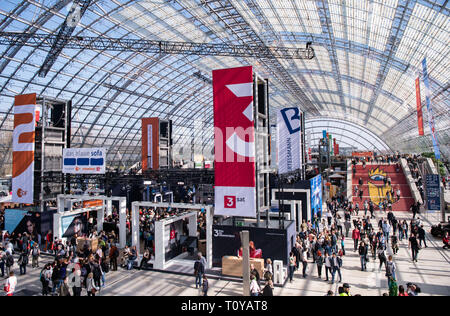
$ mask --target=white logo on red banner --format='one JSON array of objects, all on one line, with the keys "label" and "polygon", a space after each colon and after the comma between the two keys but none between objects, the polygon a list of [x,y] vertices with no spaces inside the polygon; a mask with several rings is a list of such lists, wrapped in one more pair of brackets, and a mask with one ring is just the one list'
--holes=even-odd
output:
[{"label": "white logo on red banner", "polygon": [[219,215],[230,216],[256,217],[255,164],[255,142],[253,114],[253,71],[251,67],[236,68],[213,71],[214,109],[215,143],[215,214]]},{"label": "white logo on red banner", "polygon": [[34,162],[35,140],[36,97],[36,93],[29,95],[21,95],[15,97],[14,114],[13,149],[13,165],[12,188],[12,202],[29,204],[33,204],[34,184]]}]

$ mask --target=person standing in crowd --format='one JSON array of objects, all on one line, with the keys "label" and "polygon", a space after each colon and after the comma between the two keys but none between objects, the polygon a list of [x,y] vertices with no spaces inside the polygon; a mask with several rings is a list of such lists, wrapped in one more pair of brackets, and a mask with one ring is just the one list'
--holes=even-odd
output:
[{"label": "person standing in crowd", "polygon": [[50,291],[50,286],[49,286],[53,272],[51,264],[46,264],[40,274],[40,280],[42,284],[42,295],[45,296],[49,295]]},{"label": "person standing in crowd", "polygon": [[273,281],[270,279],[266,281],[266,284],[263,290],[262,296],[273,296]]},{"label": "person standing in crowd", "polygon": [[409,239],[409,243],[408,248],[411,249],[412,255],[412,261],[415,262],[413,261],[417,262],[417,260],[419,249],[419,244],[417,240],[416,234],[412,233],[410,238]]},{"label": "person standing in crowd", "polygon": [[111,271],[117,271],[117,260],[119,256],[119,251],[115,244],[112,243],[110,249],[109,255],[110,263],[110,267]]},{"label": "person standing in crowd", "polygon": [[449,234],[450,233],[446,232],[443,238],[443,249],[450,249],[449,240]]},{"label": "person standing in crowd", "polygon": [[5,268],[5,261],[6,255],[1,249],[0,251],[0,263],[1,277],[4,278]]},{"label": "person standing in crowd", "polygon": [[394,262],[393,263],[393,259],[392,255],[390,255],[388,256],[388,260],[386,263],[386,275],[388,278],[388,284],[390,284],[391,278],[395,280],[396,280],[396,266]]},{"label": "person standing in crowd", "polygon": [[325,266],[326,280],[328,283],[329,279],[329,272],[331,276],[332,274],[332,267],[331,258],[328,253],[329,252],[325,252],[325,257],[324,262]]},{"label": "person standing in crowd", "polygon": [[32,248],[31,254],[32,258],[32,268],[39,268],[39,261],[40,251],[38,243],[35,243]]},{"label": "person standing in crowd", "polygon": [[99,287],[96,286],[94,281],[94,277],[93,273],[89,273],[87,278],[86,280],[86,284],[87,296],[96,296],[96,292],[100,291],[99,290]]},{"label": "person standing in crowd", "polygon": [[206,268],[206,259],[203,257],[201,252],[198,252],[197,255],[197,259],[194,264],[194,274],[196,277],[195,283],[197,288],[202,286],[202,277],[204,276]]},{"label": "person standing in crowd", "polygon": [[15,289],[17,285],[17,277],[15,276],[13,271],[9,272],[9,277],[6,281],[4,287],[5,293],[6,291],[6,296],[13,296]]},{"label": "person standing in crowd", "polygon": [[296,259],[293,252],[290,253],[289,262],[289,281],[292,282],[293,280],[294,273],[296,266]]},{"label": "person standing in crowd", "polygon": [[62,285],[60,286],[58,294],[60,295],[58,296],[71,296],[69,289],[68,282],[68,277],[66,277],[63,281]]},{"label": "person standing in crowd", "polygon": [[322,253],[319,249],[317,252],[316,261],[318,274],[318,278],[322,279],[321,278],[322,273],[322,269],[324,262],[324,258]]},{"label": "person standing in crowd", "polygon": [[406,293],[403,285],[400,285],[398,288],[398,292],[399,292],[398,296],[408,296],[408,294]]},{"label": "person standing in crowd", "polygon": [[352,238],[354,242],[354,250],[356,253],[358,245],[358,244],[361,237],[360,236],[360,232],[357,226],[356,225],[352,233]]},{"label": "person standing in crowd", "polygon": [[251,274],[250,277],[251,281],[250,286],[250,295],[253,296],[259,296],[260,290],[261,292],[260,287],[258,283],[254,274]]},{"label": "person standing in crowd", "polygon": [[338,295],[340,296],[351,296],[350,291],[350,285],[346,283],[344,283],[342,289],[343,287],[343,292]]},{"label": "person standing in crowd", "polygon": [[386,260],[385,249],[381,244],[378,248],[377,252],[380,263],[379,266],[379,270],[380,272],[383,265],[383,263],[386,267],[387,258]]},{"label": "person standing in crowd", "polygon": [[25,249],[21,252],[18,262],[18,263],[20,270],[20,275],[25,275],[26,273],[26,267],[28,263],[28,251],[29,250]]},{"label": "person standing in crowd", "polygon": [[301,254],[302,268],[303,268],[302,270],[303,278],[306,278],[307,276],[306,272],[308,264],[307,257],[307,252],[308,254],[306,247],[305,247],[301,250]]},{"label": "person standing in crowd", "polygon": [[361,242],[360,246],[359,247],[359,253],[361,264],[361,271],[367,271],[367,266],[366,261],[368,249],[365,243],[366,242]]},{"label": "person standing in crowd", "polygon": [[203,296],[208,296],[207,293],[208,293],[209,285],[208,280],[206,275],[204,275],[203,278],[202,286],[202,290]]}]

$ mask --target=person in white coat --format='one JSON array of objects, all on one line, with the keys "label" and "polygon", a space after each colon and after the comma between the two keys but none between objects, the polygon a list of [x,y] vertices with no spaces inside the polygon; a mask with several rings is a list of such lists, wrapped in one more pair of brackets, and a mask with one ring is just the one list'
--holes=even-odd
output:
[{"label": "person in white coat", "polygon": [[13,271],[12,270],[9,274],[9,278],[6,281],[4,287],[5,293],[6,291],[6,296],[13,296],[15,289],[17,285],[17,277],[15,276]]}]

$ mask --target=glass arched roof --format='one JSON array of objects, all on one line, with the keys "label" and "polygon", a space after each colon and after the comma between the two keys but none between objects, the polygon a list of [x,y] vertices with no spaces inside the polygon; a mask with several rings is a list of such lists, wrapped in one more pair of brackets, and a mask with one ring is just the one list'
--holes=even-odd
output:
[{"label": "glass arched roof", "polygon": [[[418,137],[414,80],[421,72],[421,60],[427,56],[431,87],[431,94],[438,138],[443,156],[449,158],[449,74],[450,70],[449,19],[450,6],[447,0],[217,0],[93,0],[72,35],[113,38],[154,39],[173,41],[242,44],[248,43],[272,46],[303,47],[311,41],[317,56],[312,60],[266,60],[255,58],[211,57],[150,54],[137,51],[120,52],[64,49],[46,77],[40,78],[37,73],[50,49],[0,45],[0,169],[10,171],[11,159],[12,106],[14,95],[26,93],[73,100],[72,145],[77,146],[102,146],[109,149],[109,161],[116,164],[132,165],[140,159],[140,118],[155,116],[173,119],[174,126],[175,153],[188,152],[193,141],[199,150],[210,153],[212,148],[212,86],[193,74],[199,71],[209,79],[213,69],[252,64],[258,73],[270,79],[270,104],[272,108],[296,105],[304,109],[309,120],[328,118],[351,122],[379,138],[381,145],[401,151],[430,151],[432,147],[429,133],[427,111],[423,100],[425,136]],[[2,0],[0,8],[0,31],[47,34],[57,33],[72,4],[70,0]],[[375,144],[368,135],[365,144]],[[284,78],[293,79],[288,85]]]}]

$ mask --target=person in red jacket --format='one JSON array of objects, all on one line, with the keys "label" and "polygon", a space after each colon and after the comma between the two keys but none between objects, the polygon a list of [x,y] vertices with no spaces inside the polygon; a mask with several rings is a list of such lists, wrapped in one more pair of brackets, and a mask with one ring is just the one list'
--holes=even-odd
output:
[{"label": "person in red jacket", "polygon": [[449,240],[449,234],[450,233],[446,232],[444,237],[443,238],[443,242],[444,244],[443,249],[450,249]]},{"label": "person in red jacket", "polygon": [[358,245],[360,238],[360,232],[358,228],[359,227],[355,227],[352,233],[352,238],[354,242],[354,250],[356,253],[358,246]]}]

